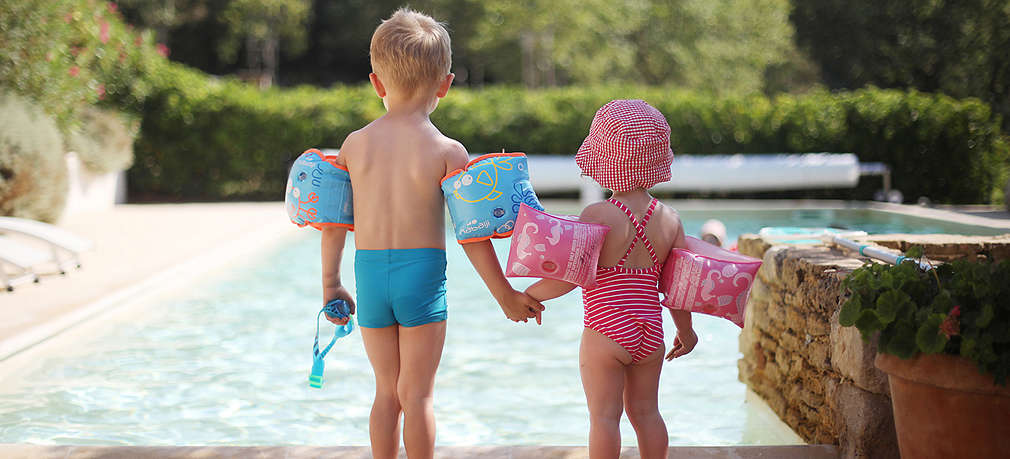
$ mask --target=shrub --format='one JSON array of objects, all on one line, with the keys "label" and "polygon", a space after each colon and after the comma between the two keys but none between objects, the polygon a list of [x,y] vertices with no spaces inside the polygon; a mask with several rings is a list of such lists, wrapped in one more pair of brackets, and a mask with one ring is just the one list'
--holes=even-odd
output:
[{"label": "shrub", "polygon": [[156,48],[150,32],[138,33],[122,21],[114,3],[91,0],[0,1],[0,85],[34,100],[47,112],[54,116],[61,127],[73,125],[80,110],[89,105],[96,104],[139,113],[143,101],[151,90],[147,75],[154,73],[165,61]]},{"label": "shrub", "polygon": [[[980,371],[993,376],[996,383],[1005,386],[1010,375],[1010,260],[1002,262],[958,260],[929,271],[922,271],[913,263],[890,265],[869,263],[853,272],[842,282],[850,296],[840,310],[839,325],[857,327],[866,341],[877,337],[880,352],[907,359],[922,353],[927,354],[945,353],[964,357],[974,362]],[[921,246],[909,251],[909,257],[922,256]]]},{"label": "shrub", "polygon": [[76,152],[84,165],[91,171],[97,173],[117,172],[128,169],[133,161],[133,144],[139,129],[139,122],[125,115],[115,112],[90,107],[81,111],[79,125],[71,129],[66,138],[67,150]]},{"label": "shrub", "polygon": [[[741,153],[853,152],[864,162],[885,162],[893,169],[893,185],[911,198],[926,196],[939,203],[989,203],[1008,167],[1008,145],[999,130],[999,120],[986,105],[974,99],[957,100],[941,95],[870,88],[851,92],[716,98],[705,94],[652,87],[573,87],[533,91],[501,86],[477,90],[453,89],[431,117],[445,134],[462,141],[472,153],[505,150],[541,154],[573,155],[586,134],[595,110],[613,98],[642,98],[664,112],[671,126],[674,151],[688,154]],[[338,147],[349,133],[384,113],[380,102],[368,86],[258,91],[230,79],[210,80],[198,72],[174,65],[157,75],[156,90],[146,105],[135,167],[130,170],[131,192],[175,199],[278,199],[283,193],[287,168],[295,156],[307,147]],[[871,191],[857,189],[844,197],[869,198]]]},{"label": "shrub", "polygon": [[54,120],[49,117],[24,98],[0,92],[0,214],[52,222],[59,218],[65,204],[68,182],[62,137]]}]

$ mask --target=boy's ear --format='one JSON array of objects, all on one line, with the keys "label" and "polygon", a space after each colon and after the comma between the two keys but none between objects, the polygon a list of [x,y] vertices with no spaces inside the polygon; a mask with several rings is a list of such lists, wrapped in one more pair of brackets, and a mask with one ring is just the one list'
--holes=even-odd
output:
[{"label": "boy's ear", "polygon": [[442,98],[446,96],[448,91],[449,90],[454,79],[454,73],[449,73],[439,84],[438,90],[436,94],[437,98]]},{"label": "boy's ear", "polygon": [[384,86],[378,76],[374,72],[369,74],[369,78],[372,85],[378,97],[383,98],[386,96],[386,90]]}]

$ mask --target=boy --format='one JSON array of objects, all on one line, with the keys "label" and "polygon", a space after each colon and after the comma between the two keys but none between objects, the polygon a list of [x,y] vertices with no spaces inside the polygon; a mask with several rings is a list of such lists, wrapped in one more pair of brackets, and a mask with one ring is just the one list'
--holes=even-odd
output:
[{"label": "boy", "polygon": [[[468,163],[467,151],[460,143],[441,134],[428,118],[440,99],[446,95],[452,82],[450,40],[447,31],[431,17],[402,8],[376,28],[370,44],[371,69],[370,80],[388,113],[345,138],[338,159],[348,168],[353,186],[356,254],[355,265],[359,323],[366,351],[375,374],[376,390],[368,428],[374,458],[396,458],[399,450],[400,412],[404,414],[403,439],[408,456],[419,459],[433,456],[435,429],[432,404],[434,378],[443,347],[446,328],[444,200],[439,183],[442,177]],[[464,245],[466,254],[510,320],[516,321],[539,317],[543,305],[511,287],[505,278],[489,241]],[[355,301],[341,283],[339,270],[346,232],[343,228],[324,229],[321,241],[324,303],[338,297],[348,302],[355,313]],[[343,325],[348,318],[330,320]]]}]

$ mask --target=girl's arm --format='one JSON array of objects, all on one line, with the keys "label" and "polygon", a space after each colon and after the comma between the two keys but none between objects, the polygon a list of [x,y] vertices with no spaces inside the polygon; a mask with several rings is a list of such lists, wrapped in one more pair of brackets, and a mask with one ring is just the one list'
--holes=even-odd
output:
[{"label": "girl's arm", "polygon": [[[346,290],[341,281],[340,268],[347,232],[346,228],[328,226],[323,228],[321,242],[322,281],[324,304],[335,299],[341,299],[347,302],[350,307],[351,315],[357,311],[353,296]],[[324,314],[328,320],[337,325],[343,325],[350,321],[349,317],[339,319],[331,318],[328,314]]]},{"label": "girl's arm", "polygon": [[541,279],[526,289],[525,293],[537,301],[545,301],[559,297],[573,290],[577,285],[565,281],[550,279]]},{"label": "girl's arm", "polygon": [[691,352],[698,342],[698,338],[692,327],[692,317],[689,311],[669,309],[672,318],[677,329],[677,334],[673,342],[673,347],[666,356],[666,360],[670,360],[687,354]]},{"label": "girl's arm", "polygon": [[[666,356],[666,360],[670,360],[690,353],[694,348],[699,340],[693,329],[691,313],[689,311],[669,309],[670,315],[677,329],[677,335],[674,339],[673,343],[673,347]],[[681,222],[678,217],[676,224],[676,234],[674,237],[673,247],[682,248],[686,247],[686,240],[684,230]]]}]

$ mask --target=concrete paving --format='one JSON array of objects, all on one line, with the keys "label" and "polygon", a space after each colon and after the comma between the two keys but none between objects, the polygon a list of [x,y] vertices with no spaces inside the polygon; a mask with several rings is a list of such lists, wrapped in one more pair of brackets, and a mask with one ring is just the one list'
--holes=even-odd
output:
[{"label": "concrete paving", "polygon": [[[58,459],[112,459],[157,458],[201,459],[214,458],[260,458],[264,459],[311,458],[366,459],[371,457],[369,447],[319,447],[297,446],[245,447],[115,447],[67,446],[0,445],[0,456],[7,458]],[[834,459],[839,457],[836,447],[828,445],[802,445],[794,446],[691,447],[670,448],[667,457],[689,459]],[[436,447],[435,457],[450,459],[476,458],[487,459],[580,459],[589,457],[587,448],[575,446],[460,446],[456,447]],[[622,449],[620,459],[640,458],[637,448],[626,447]],[[400,457],[407,458],[401,448]]]}]

